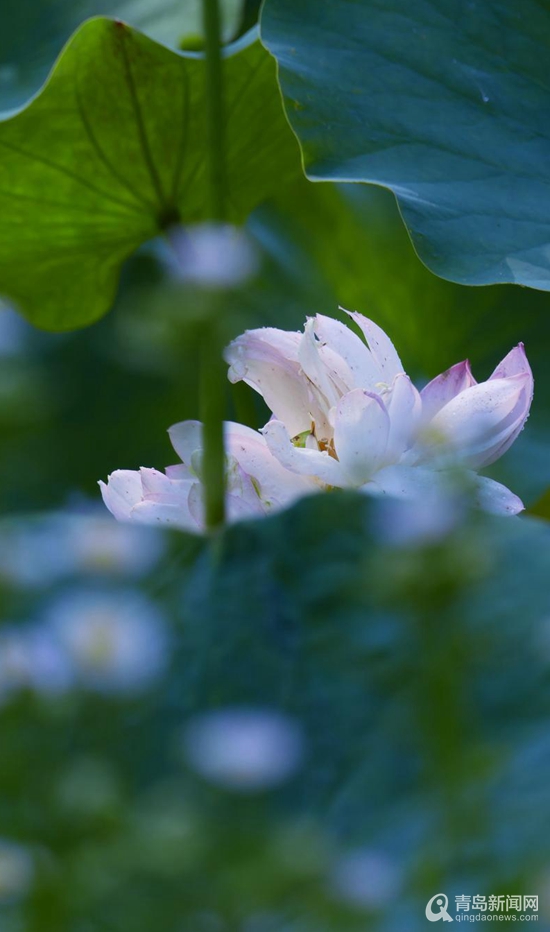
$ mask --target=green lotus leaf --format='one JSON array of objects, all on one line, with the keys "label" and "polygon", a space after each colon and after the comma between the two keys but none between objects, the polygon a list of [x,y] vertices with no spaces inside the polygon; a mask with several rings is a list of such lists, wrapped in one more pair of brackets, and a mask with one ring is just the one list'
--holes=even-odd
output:
[{"label": "green lotus leaf", "polygon": [[[23,105],[31,95],[37,91],[47,76],[53,62],[70,36],[84,20],[94,16],[107,16],[120,19],[143,32],[151,38],[172,48],[182,48],[191,40],[199,41],[203,31],[201,0],[20,0],[16,3],[5,4],[6,9],[2,11],[2,29],[0,33],[0,112]],[[243,0],[220,0],[223,39],[228,42],[236,35],[241,23]]]},{"label": "green lotus leaf", "polygon": [[375,183],[393,189],[419,256],[432,271],[445,278],[470,285],[510,282],[550,291],[550,204],[548,115],[550,108],[547,69],[550,41],[550,13],[548,5],[529,0],[484,0],[474,3],[360,0],[333,3],[314,0],[266,0],[262,18],[262,40],[276,57],[288,116],[301,143],[306,170],[310,179]]},{"label": "green lotus leaf", "polygon": [[[172,52],[120,22],[101,18],[86,22],[69,41],[43,90],[20,112],[0,123],[0,293],[16,305],[34,324],[51,329],[66,329],[86,325],[103,315],[111,305],[116,290],[121,264],[138,246],[176,222],[194,222],[207,218],[207,147],[204,94],[204,61],[198,54]],[[253,34],[226,50],[225,70],[227,124],[226,151],[229,220],[240,223],[251,209],[300,172],[298,149],[283,113],[272,60]]]}]

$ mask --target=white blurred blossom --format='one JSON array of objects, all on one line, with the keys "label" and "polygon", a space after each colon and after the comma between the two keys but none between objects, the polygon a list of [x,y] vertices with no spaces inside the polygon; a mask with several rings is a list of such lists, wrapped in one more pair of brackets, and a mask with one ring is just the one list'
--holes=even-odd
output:
[{"label": "white blurred blossom", "polygon": [[256,249],[244,230],[227,224],[204,223],[194,226],[177,228],[171,232],[170,238],[174,253],[167,256],[167,262],[173,275],[186,282],[211,289],[234,287],[249,279],[257,271],[258,259]]},{"label": "white blurred blossom", "polygon": [[24,587],[37,587],[50,585],[72,571],[73,557],[66,545],[56,516],[44,520],[38,519],[26,520],[22,518],[17,521],[9,520],[0,524],[0,578],[13,585]]},{"label": "white blurred blossom", "polygon": [[185,729],[184,745],[188,761],[197,772],[210,781],[228,789],[244,792],[262,790],[277,786],[289,779],[302,763],[304,748],[303,736],[300,727],[295,721],[280,713],[270,710],[235,707],[209,712],[193,718]]},{"label": "white blurred blossom", "polygon": [[5,701],[23,690],[31,690],[44,696],[55,696],[63,693],[71,686],[73,678],[72,666],[66,655],[50,632],[40,625],[27,624],[15,626],[4,626],[0,631],[0,701]]},{"label": "white blurred blossom", "polygon": [[167,634],[164,619],[154,604],[134,590],[99,591],[92,589],[75,589],[64,593],[50,606],[47,617],[47,624],[56,640],[72,664],[77,681],[94,691],[119,693],[136,692],[147,687],[164,671],[168,658]]},{"label": "white blurred blossom", "polygon": [[330,877],[331,888],[337,897],[351,905],[372,909],[381,908],[395,900],[399,893],[401,882],[401,873],[396,863],[385,854],[373,849],[364,848],[351,851],[341,856],[334,865]]},{"label": "white blurred blossom", "polygon": [[160,558],[165,548],[163,536],[155,529],[114,523],[103,513],[89,513],[54,512],[31,518],[9,519],[0,523],[0,579],[4,579],[8,584],[25,587],[47,587],[68,576],[80,574],[139,576],[152,568]]},{"label": "white blurred blossom", "polygon": [[8,839],[0,838],[0,905],[22,898],[28,891],[33,881],[34,869],[33,860],[31,854],[27,848]]},{"label": "white blurred blossom", "polygon": [[389,496],[380,496],[377,500],[374,515],[374,526],[378,539],[394,546],[404,546],[433,544],[447,537],[460,523],[465,513],[466,499],[461,493],[458,482],[453,481],[453,477],[447,477],[442,473],[435,473],[432,487],[425,490],[423,495],[417,494],[405,499]]},{"label": "white blurred blossom", "polygon": [[77,515],[67,517],[67,544],[74,561],[75,569],[79,572],[140,575],[151,569],[161,557],[165,549],[165,541],[161,534],[152,528],[134,527],[124,524],[115,524],[101,515]]}]

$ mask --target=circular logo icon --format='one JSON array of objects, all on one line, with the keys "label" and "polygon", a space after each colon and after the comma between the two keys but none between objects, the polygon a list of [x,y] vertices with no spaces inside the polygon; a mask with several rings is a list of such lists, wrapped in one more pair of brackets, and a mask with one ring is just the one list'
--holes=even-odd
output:
[{"label": "circular logo icon", "polygon": [[443,921],[450,922],[454,921],[448,912],[448,897],[443,893],[438,893],[431,898],[428,903],[425,911],[426,917],[429,921],[434,922],[442,919]]}]

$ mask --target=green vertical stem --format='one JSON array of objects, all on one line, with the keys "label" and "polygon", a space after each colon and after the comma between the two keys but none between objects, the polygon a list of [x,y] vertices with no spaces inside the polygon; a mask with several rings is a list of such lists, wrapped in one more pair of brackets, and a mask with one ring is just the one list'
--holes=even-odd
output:
[{"label": "green vertical stem", "polygon": [[[211,530],[223,524],[225,513],[225,463],[223,433],[224,405],[226,385],[218,320],[218,314],[223,313],[220,303],[212,296],[210,317],[204,323],[201,338],[201,369],[200,382],[201,416],[203,423],[203,455],[202,474],[205,498],[205,516],[207,528]],[[225,121],[223,91],[223,65],[220,46],[220,14],[218,0],[202,0],[205,41],[205,70],[210,202],[210,217],[212,221],[222,222],[226,220]]]},{"label": "green vertical stem", "polygon": [[221,26],[219,4],[218,0],[203,0],[203,21],[205,37],[206,69],[206,97],[208,128],[208,146],[210,182],[210,219],[222,222],[226,220],[226,181],[225,158],[225,120],[223,90],[223,66],[220,46]]}]

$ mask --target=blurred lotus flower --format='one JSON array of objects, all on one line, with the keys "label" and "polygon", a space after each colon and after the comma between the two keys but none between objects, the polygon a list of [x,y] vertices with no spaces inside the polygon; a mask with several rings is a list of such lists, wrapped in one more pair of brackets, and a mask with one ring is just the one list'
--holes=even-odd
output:
[{"label": "blurred lotus flower", "polygon": [[205,778],[226,788],[244,792],[265,789],[276,786],[288,779],[300,765],[303,757],[303,738],[299,726],[292,720],[277,712],[259,709],[239,708],[228,708],[207,713],[192,720],[185,730],[184,743],[187,757],[192,767]]},{"label": "blurred lotus flower", "polygon": [[165,548],[165,542],[162,535],[151,528],[147,528],[116,524],[110,520],[107,515],[86,514],[66,516],[66,542],[73,559],[74,569],[89,573],[141,575],[151,569],[161,557]]},{"label": "blurred lotus flower", "polygon": [[303,333],[281,331],[269,328],[246,332],[230,345],[226,354],[231,382],[244,380],[261,394],[274,415],[262,431],[270,451],[286,469],[326,487],[355,488],[368,493],[421,498],[433,487],[434,472],[460,466],[467,470],[477,490],[478,504],[490,511],[515,514],[524,508],[520,500],[502,485],[471,472],[495,462],[514,442],[529,415],[534,380],[521,343],[508,354],[486,382],[477,384],[466,361],[455,365],[418,392],[407,375],[391,340],[376,324],[357,313],[349,313],[365,337],[366,343],[344,324],[320,314],[308,320]]},{"label": "blurred lotus flower", "polygon": [[6,839],[0,839],[0,906],[22,897],[27,893],[32,883],[34,874],[34,866],[30,852],[25,847]]},{"label": "blurred lotus flower", "polygon": [[164,622],[154,604],[134,590],[124,590],[99,592],[91,589],[76,589],[64,593],[51,605],[47,615],[45,629],[71,662],[76,682],[99,692],[114,693],[135,693],[147,687],[163,672],[167,662],[167,643]]},{"label": "blurred lotus flower", "polygon": [[73,513],[60,511],[23,519],[7,519],[0,522],[0,579],[8,584],[27,588],[49,586],[63,578],[80,572],[88,574],[139,576],[152,568],[162,555],[165,545],[163,535],[151,528],[114,524],[104,512]]},{"label": "blurred lotus flower", "polygon": [[394,546],[432,545],[448,536],[460,523],[465,514],[466,497],[447,483],[441,473],[434,473],[433,487],[426,489],[425,494],[408,497],[380,496],[377,500],[373,516],[373,523],[378,539]]},{"label": "blurred lotus flower", "polygon": [[375,850],[367,849],[356,849],[341,857],[336,863],[331,873],[331,885],[334,892],[338,897],[352,905],[369,909],[379,909],[396,898],[400,893],[401,878],[398,866],[383,853]]},{"label": "blurred lotus flower", "polygon": [[72,556],[68,549],[56,515],[43,519],[18,520],[8,519],[0,523],[0,579],[9,584],[25,588],[48,586],[72,571],[73,565]]},{"label": "blurred lotus flower", "polygon": [[258,257],[252,242],[243,230],[228,224],[204,223],[194,226],[176,228],[170,232],[172,251],[166,254],[166,263],[175,278],[193,284],[212,289],[235,287],[245,281],[256,272],[258,265]]},{"label": "blurred lotus flower", "polygon": [[64,693],[70,686],[73,678],[71,664],[59,646],[43,626],[34,625],[24,626],[5,626],[0,633],[0,700],[6,701],[21,690],[31,690],[42,696],[53,696]]},{"label": "blurred lotus flower", "polygon": [[[119,520],[164,524],[196,532],[204,527],[203,489],[201,480],[202,426],[198,421],[187,421],[173,426],[169,431],[172,444],[183,462],[167,468],[165,474],[154,469],[143,468],[138,471],[118,470],[110,476],[107,484],[100,482],[104,502],[115,517]],[[242,425],[229,422],[225,424],[226,462],[226,507],[229,520],[263,515],[289,504],[297,498],[318,488],[315,480],[295,475],[284,468],[272,454],[260,433]]]},{"label": "blurred lotus flower", "polygon": [[59,695],[78,685],[100,692],[111,693],[135,693],[147,688],[163,671],[168,659],[168,645],[164,621],[155,606],[136,590],[99,591],[86,588],[64,591],[51,603],[42,623],[5,627],[0,633],[0,702],[5,702],[23,690],[31,690],[43,698]]}]

